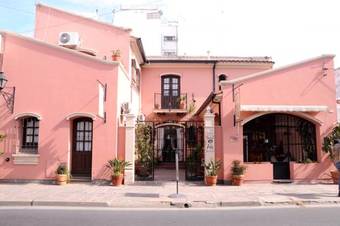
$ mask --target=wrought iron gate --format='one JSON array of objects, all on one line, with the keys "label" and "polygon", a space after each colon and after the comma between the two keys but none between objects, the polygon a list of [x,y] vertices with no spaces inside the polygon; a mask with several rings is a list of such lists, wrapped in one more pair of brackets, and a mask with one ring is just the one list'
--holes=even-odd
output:
[{"label": "wrought iron gate", "polygon": [[[204,176],[204,169],[203,165],[204,157],[204,123],[200,121],[190,121],[175,123],[163,123],[156,125],[156,122],[145,121],[141,122],[139,121],[136,125],[136,151],[135,170],[136,180],[154,180],[154,173],[155,167],[159,164],[165,163],[173,164],[174,162],[173,147],[179,151],[179,161],[181,166],[184,166],[185,170],[185,176],[186,180],[203,180]],[[167,149],[166,139],[165,135],[169,133],[170,137],[176,131],[176,141],[171,141],[172,148]],[[169,132],[165,130],[169,128]]]},{"label": "wrought iron gate", "polygon": [[203,165],[204,157],[204,123],[199,121],[189,121],[185,123],[185,141],[186,139],[185,146],[185,172],[186,180],[203,180],[204,176],[204,169]]}]

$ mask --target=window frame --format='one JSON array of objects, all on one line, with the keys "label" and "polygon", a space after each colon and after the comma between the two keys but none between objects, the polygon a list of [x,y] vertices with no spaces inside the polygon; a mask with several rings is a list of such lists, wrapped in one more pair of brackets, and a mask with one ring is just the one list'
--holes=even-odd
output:
[{"label": "window frame", "polygon": [[[21,120],[21,129],[22,129],[21,133],[22,137],[21,142],[22,140],[21,146],[21,150],[30,149],[28,150],[33,150],[37,151],[38,150],[39,142],[39,135],[40,121],[38,118],[34,117],[26,117]],[[31,126],[27,124],[32,120],[32,126]],[[28,130],[32,130],[32,132],[28,134]],[[28,137],[32,138],[31,139],[31,141],[28,141]]]}]

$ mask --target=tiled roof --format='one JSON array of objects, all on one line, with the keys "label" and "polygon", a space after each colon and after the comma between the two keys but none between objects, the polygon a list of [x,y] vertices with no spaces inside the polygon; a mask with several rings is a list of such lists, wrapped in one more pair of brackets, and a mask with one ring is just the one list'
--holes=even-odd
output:
[{"label": "tiled roof", "polygon": [[215,61],[224,62],[232,62],[239,63],[237,62],[244,63],[271,63],[273,64],[272,58],[267,56],[261,57],[242,57],[222,56],[147,56],[147,60],[150,62],[177,62],[175,63],[182,62],[201,62],[199,61],[206,62],[211,62]]}]

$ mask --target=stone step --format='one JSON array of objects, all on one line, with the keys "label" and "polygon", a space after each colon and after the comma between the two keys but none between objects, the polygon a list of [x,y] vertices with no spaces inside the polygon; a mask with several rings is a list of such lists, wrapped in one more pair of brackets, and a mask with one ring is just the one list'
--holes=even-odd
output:
[{"label": "stone step", "polygon": [[72,176],[70,180],[72,182],[80,183],[83,182],[91,182],[91,177],[79,176]]}]

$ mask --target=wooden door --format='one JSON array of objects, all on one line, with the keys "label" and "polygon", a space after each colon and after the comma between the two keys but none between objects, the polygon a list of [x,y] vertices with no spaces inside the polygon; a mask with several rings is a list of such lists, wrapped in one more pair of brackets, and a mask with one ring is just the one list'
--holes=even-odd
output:
[{"label": "wooden door", "polygon": [[72,158],[72,169],[71,171],[72,175],[91,176],[92,162],[92,150],[93,128],[93,123],[91,119],[87,118],[74,119],[73,123]]},{"label": "wooden door", "polygon": [[162,79],[162,92],[161,103],[162,109],[177,109],[179,108],[180,98],[180,77],[175,75],[169,75],[167,76],[163,76]]}]

